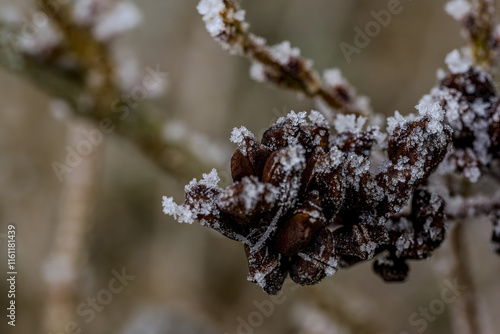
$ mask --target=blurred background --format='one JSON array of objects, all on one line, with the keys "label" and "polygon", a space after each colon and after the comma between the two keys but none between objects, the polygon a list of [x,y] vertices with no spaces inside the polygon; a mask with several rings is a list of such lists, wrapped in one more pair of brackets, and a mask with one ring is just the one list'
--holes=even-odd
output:
[{"label": "blurred background", "polygon": [[[437,304],[446,285],[441,272],[448,260],[445,244],[431,260],[411,264],[410,279],[403,284],[386,284],[371,272],[371,262],[338,273],[315,286],[294,288],[290,282],[285,284],[283,296],[275,303],[255,285],[246,280],[247,266],[242,246],[198,225],[180,224],[162,213],[161,195],[173,196],[178,202],[182,202],[184,185],[190,180],[167,175],[148,160],[127,140],[114,134],[106,135],[94,157],[93,186],[84,202],[88,209],[88,220],[71,300],[53,284],[67,274],[52,253],[64,219],[72,214],[63,203],[68,195],[68,187],[56,177],[52,167],[53,161],[63,161],[71,134],[66,121],[53,116],[54,100],[25,79],[0,68],[0,243],[2,268],[6,268],[6,234],[8,223],[17,227],[17,322],[15,328],[8,327],[2,311],[0,333],[79,333],[73,326],[63,326],[71,319],[82,333],[290,333],[311,334],[334,333],[415,333],[424,326],[412,324],[409,319],[419,308]],[[314,1],[298,0],[242,1],[253,32],[266,38],[271,45],[286,39],[301,49],[302,55],[313,60],[318,71],[337,66],[360,94],[369,96],[375,112],[390,115],[397,109],[404,115],[413,112],[418,100],[435,84],[437,68],[444,67],[443,59],[450,51],[463,45],[458,23],[444,13],[444,0],[401,1],[404,10],[391,18],[391,23],[348,63],[339,46],[342,41],[353,45],[354,29],[374,20],[369,11],[387,9],[388,0]],[[137,61],[142,74],[148,66],[168,72],[168,90],[151,101],[161,112],[223,147],[226,176],[233,147],[228,141],[232,128],[243,125],[258,135],[278,118],[291,110],[300,111],[314,109],[314,103],[291,92],[276,89],[250,80],[248,59],[231,56],[212,40],[195,8],[197,0],[144,0],[135,2],[142,13],[142,24],[115,41],[116,55]],[[483,316],[491,328],[500,328],[500,311],[499,258],[489,248],[491,225],[488,221],[471,221],[466,225],[469,256]],[[450,333],[450,304],[425,324],[425,333]],[[124,270],[132,278],[116,293],[108,294],[110,281]],[[65,305],[68,319],[51,329],[54,304]],[[12,5],[27,11],[35,5],[30,1],[0,0],[0,11]],[[1,299],[5,299],[7,282],[0,280]],[[92,300],[97,300],[97,307],[89,306]]]}]

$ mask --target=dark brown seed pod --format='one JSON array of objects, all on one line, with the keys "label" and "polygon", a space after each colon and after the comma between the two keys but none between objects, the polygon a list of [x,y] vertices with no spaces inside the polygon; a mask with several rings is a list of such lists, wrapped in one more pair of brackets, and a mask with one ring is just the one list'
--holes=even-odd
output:
[{"label": "dark brown seed pod", "polygon": [[344,205],[345,194],[346,190],[342,162],[342,155],[340,151],[336,150],[328,153],[328,154],[319,156],[314,166],[313,173],[313,181],[308,181],[312,184],[317,187],[321,194],[321,200],[323,209],[323,213],[327,220],[331,220]]},{"label": "dark brown seed pod", "polygon": [[323,161],[325,153],[320,151],[314,153],[310,155],[306,161],[306,166],[302,174],[302,178],[301,182],[302,186],[302,196],[306,196],[311,190],[316,189],[318,185],[317,182],[317,165]]},{"label": "dark brown seed pod", "polygon": [[275,187],[268,183],[262,183],[254,176],[245,177],[239,182],[234,183],[222,191],[218,204],[220,210],[237,218],[241,221],[248,222],[257,218],[264,213],[269,211],[274,207],[278,193],[278,191]]},{"label": "dark brown seed pod", "polygon": [[[377,201],[376,209],[379,215],[386,215],[394,211],[398,212],[409,199],[413,185],[411,182],[412,172],[411,168],[399,168],[394,165],[389,165],[386,170],[376,175],[375,181],[379,189],[389,190],[384,193]],[[398,208],[398,210],[394,209]]]},{"label": "dark brown seed pod", "polygon": [[440,85],[441,87],[445,87],[460,93],[463,98],[471,105],[476,99],[480,99],[483,101],[487,101],[496,96],[496,89],[491,77],[484,72],[479,71],[476,69],[472,68],[464,73],[451,73],[447,75],[441,80]]},{"label": "dark brown seed pod", "polygon": [[210,187],[200,184],[198,184],[186,192],[184,205],[188,206],[195,215],[195,219],[209,223],[213,222],[217,222],[219,218],[219,211],[217,208],[216,202],[220,195],[221,190],[217,188]]},{"label": "dark brown seed pod", "polygon": [[244,246],[247,257],[249,270],[248,280],[259,285],[267,294],[274,295],[280,291],[286,277],[286,266],[284,261],[282,261],[281,255],[272,251],[267,247],[264,247],[259,251],[252,253],[247,245]]},{"label": "dark brown seed pod", "polygon": [[[308,140],[306,139],[307,135],[301,130],[299,126],[289,119],[287,119],[279,123],[275,124],[264,133],[262,139],[262,144],[270,148],[275,151],[286,147],[290,145],[305,144]],[[289,143],[289,140],[293,140],[293,143]]]},{"label": "dark brown seed pod", "polygon": [[311,217],[308,213],[302,212],[294,215],[284,222],[276,232],[273,243],[276,250],[281,254],[287,256],[291,256],[304,249],[311,241],[318,229],[322,227],[322,224],[314,218]]},{"label": "dark brown seed pod", "polygon": [[[171,198],[164,199],[164,212],[188,222],[198,219],[200,223],[244,244],[249,266],[249,280],[257,284],[267,293],[275,294],[280,290],[288,272],[294,282],[304,285],[315,284],[341,267],[349,267],[358,262],[371,259],[382,252],[387,252],[389,261],[376,263],[373,269],[386,280],[395,281],[403,280],[409,272],[405,260],[427,258],[442,241],[445,229],[443,201],[426,192],[415,190],[442,159],[450,141],[449,130],[444,123],[442,109],[424,106],[420,118],[396,120],[392,123],[389,154],[391,160],[374,173],[370,167],[369,153],[373,149],[374,133],[367,131],[330,139],[328,126],[322,117],[312,113],[306,122],[306,113],[292,114],[278,122],[265,133],[263,143],[259,143],[249,131],[244,128],[233,130],[232,141],[239,145],[232,158],[232,172],[235,182],[223,190],[217,186],[217,176],[215,171],[198,182],[194,181],[186,188],[186,202],[180,206],[173,203]],[[412,214],[403,216],[398,213],[407,203],[413,192]],[[495,234],[493,241],[497,242],[500,238]]]},{"label": "dark brown seed pod", "polygon": [[338,264],[338,258],[335,251],[333,235],[327,228],[323,228],[318,234],[316,238],[307,249],[292,258],[291,264],[290,275],[291,279],[296,283],[302,285],[312,285],[317,283],[327,276],[331,276],[336,272]]},{"label": "dark brown seed pod", "polygon": [[[431,120],[426,116],[417,121],[405,122],[402,126],[398,126],[390,137],[388,145],[388,156],[395,165],[404,157],[408,158],[408,165],[414,165],[419,161],[424,164],[424,174],[421,179],[426,179],[431,172],[433,172],[438,165],[444,158],[447,152],[448,143],[451,141],[451,129],[447,126],[443,126],[442,131],[432,134],[426,134],[428,125]],[[443,132],[445,136],[447,143],[440,143]],[[420,138],[427,138],[425,141]]]},{"label": "dark brown seed pod", "polygon": [[281,254],[287,256],[292,256],[305,249],[311,242],[319,230],[323,227],[325,220],[319,202],[319,194],[315,192],[310,196],[314,198],[307,201],[302,208],[297,210],[290,218],[281,223],[273,239],[273,244],[276,250]]},{"label": "dark brown seed pod", "polygon": [[380,258],[373,262],[373,268],[374,272],[380,276],[384,281],[391,282],[402,282],[406,280],[408,276],[409,271],[409,267],[406,263],[404,259],[402,259],[391,257],[384,257]]},{"label": "dark brown seed pod", "polygon": [[346,132],[341,133],[335,137],[334,141],[335,141],[340,150],[346,153],[352,153],[369,158],[371,154],[372,147],[374,146],[375,142],[374,130],[363,132],[358,133]]},{"label": "dark brown seed pod", "polygon": [[269,149],[250,136],[246,136],[239,145],[240,146],[234,153],[231,159],[231,167],[232,177],[234,182],[240,181],[244,177],[253,175],[260,179],[261,177],[265,162],[271,153]]},{"label": "dark brown seed pod", "polygon": [[330,132],[328,128],[316,125],[317,124],[309,124],[301,126],[301,129],[308,135],[306,136],[311,138],[311,152],[313,147],[316,151],[319,147],[321,151],[326,152],[328,151],[330,136]]},{"label": "dark brown seed pod", "polygon": [[378,246],[384,243],[388,240],[388,233],[384,226],[377,225],[367,226],[363,224],[356,225],[349,225],[341,227],[332,232],[335,242],[335,249],[338,254],[350,256],[358,258],[362,260],[370,259],[374,256]]},{"label": "dark brown seed pod", "polygon": [[262,179],[262,182],[271,184],[277,187],[281,186],[284,184],[291,183],[294,178],[300,180],[305,164],[305,160],[303,152],[300,146],[293,146],[291,147],[286,147],[272,153],[267,160],[264,167]]}]

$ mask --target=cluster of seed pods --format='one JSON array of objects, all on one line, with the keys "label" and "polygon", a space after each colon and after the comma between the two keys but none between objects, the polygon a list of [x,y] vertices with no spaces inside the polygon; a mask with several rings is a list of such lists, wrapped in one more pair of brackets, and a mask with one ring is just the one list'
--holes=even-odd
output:
[{"label": "cluster of seed pods", "polygon": [[[267,293],[274,294],[279,291],[287,275],[295,282],[302,285],[316,284],[323,278],[358,262],[371,259],[377,255],[380,259],[375,264],[375,271],[386,280],[396,281],[405,280],[408,270],[406,259],[420,259],[428,257],[444,238],[444,204],[440,198],[420,188],[423,182],[444,158],[451,139],[451,131],[444,123],[443,111],[438,105],[421,107],[420,117],[392,119],[389,125],[390,133],[388,139],[375,126],[363,130],[348,126],[334,134],[322,116],[314,111],[309,114],[292,112],[286,117],[280,119],[265,132],[260,142],[244,127],[233,130],[232,139],[238,146],[231,159],[231,170],[234,183],[223,189],[217,185],[217,175],[214,171],[199,181],[193,180],[186,188],[186,198],[183,206],[176,205],[171,198],[164,198],[165,213],[173,215],[181,221],[198,221],[232,239],[243,243],[249,266],[249,280],[256,283]],[[387,147],[388,160],[376,170],[371,166],[371,152],[376,147]],[[413,195],[413,208],[408,218],[396,217]],[[354,117],[342,119],[346,123],[358,121]]]}]

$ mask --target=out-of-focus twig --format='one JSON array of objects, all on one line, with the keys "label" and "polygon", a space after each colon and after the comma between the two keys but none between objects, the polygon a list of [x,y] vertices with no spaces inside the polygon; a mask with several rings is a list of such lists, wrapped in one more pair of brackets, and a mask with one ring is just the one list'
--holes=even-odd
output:
[{"label": "out-of-focus twig", "polygon": [[452,263],[449,277],[465,287],[459,297],[452,305],[452,326],[455,334],[479,334],[483,333],[483,327],[480,321],[478,309],[477,291],[471,273],[471,266],[468,260],[467,249],[464,231],[465,228],[461,222],[457,222],[452,231],[450,237],[451,245]]},{"label": "out-of-focus twig", "polygon": [[[59,221],[55,231],[52,249],[44,269],[44,277],[47,285],[46,304],[46,314],[44,318],[44,325],[46,332],[58,332],[66,328],[66,324],[71,321],[75,321],[77,316],[75,311],[80,298],[78,284],[81,279],[82,270],[85,266],[87,237],[92,225],[92,212],[98,179],[102,149],[96,148],[82,162],[80,166],[67,176],[66,180],[63,184],[62,194],[59,206]],[[88,120],[74,120],[69,123],[68,145],[78,145],[81,141],[86,139],[81,130],[91,131],[93,126]]]},{"label": "out-of-focus twig", "polygon": [[495,58],[492,49],[492,34],[495,26],[494,21],[495,6],[493,0],[472,0],[472,7],[474,15],[469,19],[471,20],[466,26],[469,32],[469,37],[471,41],[473,54],[476,63],[481,66],[490,67],[494,65]]},{"label": "out-of-focus twig", "polygon": [[[348,297],[331,290],[328,294],[321,293],[318,289],[314,290],[311,290],[311,297],[314,307],[310,307],[310,312],[314,313],[315,308],[328,322],[335,324],[335,328],[342,328],[347,333],[382,333],[380,326],[374,319],[367,319],[360,315],[359,309],[357,313],[344,298]],[[305,313],[303,321],[308,320]],[[310,332],[316,334],[315,330]]]},{"label": "out-of-focus twig", "polygon": [[494,0],[450,0],[446,5],[446,9],[448,13],[461,23],[466,37],[469,41],[471,57],[475,64],[487,70],[491,71],[496,64],[499,55],[500,41],[497,30],[495,16],[495,5]]},{"label": "out-of-focus twig", "polygon": [[[70,30],[64,34],[69,41],[62,45],[70,55],[76,55],[80,65],[69,69],[66,64],[59,62],[57,58],[49,57],[39,57],[21,52],[14,44],[4,37],[11,33],[0,21],[0,66],[8,70],[27,78],[39,88],[51,96],[62,99],[71,106],[71,110],[75,115],[92,120],[98,124],[105,121],[108,128],[112,127],[116,132],[130,140],[149,158],[159,167],[172,175],[186,180],[207,171],[214,164],[222,166],[223,162],[217,157],[206,156],[203,151],[165,134],[169,123],[165,116],[153,109],[146,103],[138,103],[132,108],[121,102],[123,94],[113,81],[110,61],[106,45],[93,39],[82,27],[73,26],[69,27],[72,23],[62,18],[62,12],[58,12],[58,25],[65,31]],[[95,81],[96,76],[101,79]]]}]

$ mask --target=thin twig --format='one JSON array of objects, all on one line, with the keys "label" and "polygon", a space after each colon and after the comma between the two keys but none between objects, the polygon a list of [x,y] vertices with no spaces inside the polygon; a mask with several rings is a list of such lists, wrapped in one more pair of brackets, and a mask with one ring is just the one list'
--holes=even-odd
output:
[{"label": "thin twig", "polygon": [[495,6],[493,0],[472,0],[472,7],[474,15],[470,22],[465,24],[470,36],[472,46],[473,54],[476,64],[489,68],[493,66],[494,61],[494,57],[491,45],[492,38],[492,34],[494,27],[494,20]]},{"label": "thin twig", "polygon": [[[78,283],[81,279],[83,269],[85,265],[87,237],[92,225],[92,211],[100,168],[100,162],[103,150],[96,147],[82,162],[80,166],[68,175],[63,185],[61,200],[59,207],[60,215],[54,237],[52,249],[45,267],[45,279],[47,287],[46,302],[46,314],[44,320],[44,325],[46,332],[59,332],[67,328],[66,324],[76,319],[76,307],[79,299],[78,290]],[[82,140],[86,140],[81,130],[91,131],[93,126],[89,121],[75,120],[69,123],[68,145],[77,146]]]},{"label": "thin twig", "polygon": [[452,323],[455,334],[479,334],[483,333],[478,312],[478,303],[476,295],[477,291],[471,273],[472,268],[468,259],[466,243],[463,224],[459,221],[451,232],[451,249],[453,256],[453,266],[450,272],[450,278],[456,279],[460,285],[467,287],[461,292],[461,296],[452,305]]}]

